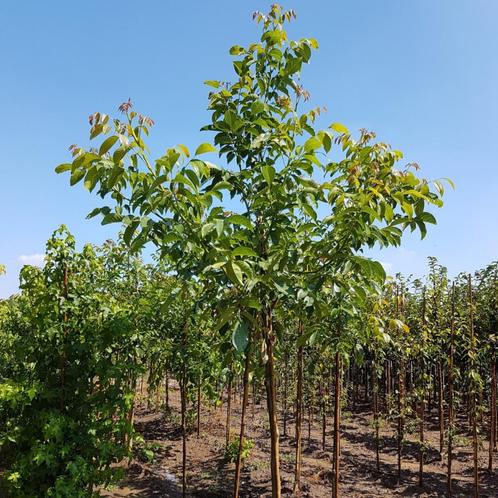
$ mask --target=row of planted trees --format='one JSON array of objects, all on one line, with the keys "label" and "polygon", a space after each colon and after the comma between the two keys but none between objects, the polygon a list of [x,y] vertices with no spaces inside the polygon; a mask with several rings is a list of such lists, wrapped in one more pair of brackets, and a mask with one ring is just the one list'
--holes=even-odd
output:
[{"label": "row of planted trees", "polygon": [[[372,436],[377,472],[382,472],[382,449],[385,445],[379,430],[391,427],[396,437],[398,482],[402,479],[403,455],[409,436],[411,440],[415,438],[419,464],[419,486],[424,484],[424,466],[427,461],[445,460],[447,473],[447,495],[452,496],[452,465],[455,445],[471,447],[475,497],[479,495],[479,475],[485,470],[494,473],[494,456],[497,450],[497,391],[496,358],[498,319],[498,263],[494,263],[472,275],[462,274],[452,280],[448,278],[446,269],[431,257],[427,279],[406,280],[400,276],[387,282],[382,293],[371,295],[356,317],[350,319],[339,343],[319,340],[319,335],[328,333],[329,328],[313,315],[306,319],[304,327],[310,329],[307,343],[299,341],[288,344],[281,356],[286,365],[291,357],[296,365],[295,369],[282,368],[279,383],[285,401],[280,405],[283,434],[290,432],[286,421],[291,418],[296,421],[296,487],[299,483],[300,465],[299,461],[303,402],[307,407],[308,439],[312,423],[321,422],[322,449],[326,449],[327,420],[329,413],[333,418],[333,478],[339,477],[340,416],[342,408],[354,413],[358,404],[367,405],[372,414]],[[436,422],[440,437],[436,448],[426,439],[426,430]],[[486,467],[478,457],[478,452],[487,445],[488,455]],[[302,330],[303,324],[296,324],[296,330]]]},{"label": "row of planted trees", "polygon": [[[48,242],[44,268],[25,267],[21,274],[21,294],[0,303],[0,336],[4,347],[0,372],[0,446],[3,470],[12,496],[91,496],[122,477],[122,470],[113,465],[137,456],[143,448],[133,426],[134,407],[140,381],[146,375],[151,393],[165,380],[167,397],[169,378],[174,377],[180,386],[183,448],[183,490],[187,489],[188,453],[187,412],[197,411],[197,437],[202,403],[226,399],[226,444],[232,444],[231,394],[238,385],[242,404],[234,480],[234,496],[239,495],[248,401],[252,386],[252,404],[260,394],[260,383],[267,380],[267,355],[256,320],[231,322],[218,310],[241,307],[235,291],[192,287],[167,273],[161,262],[146,265],[137,257],[130,257],[126,247],[109,242],[100,248],[89,246],[77,253],[71,234],[61,227]],[[498,264],[494,263],[472,277],[466,274],[449,281],[445,268],[432,259],[427,279],[406,281],[400,276],[344,308],[347,296],[328,292],[296,295],[276,311],[272,324],[277,339],[273,353],[277,366],[274,415],[284,435],[293,435],[295,443],[294,492],[300,490],[303,442],[318,418],[322,426],[322,446],[325,450],[328,414],[333,417],[333,493],[339,494],[341,411],[346,408],[354,414],[357,403],[367,403],[372,411],[372,435],[377,471],[381,472],[383,442],[379,428],[391,426],[397,438],[398,478],[402,475],[404,446],[408,432],[417,436],[420,486],[423,482],[428,451],[447,463],[447,495],[452,495],[452,468],[454,440],[466,435],[472,448],[475,495],[479,492],[478,450],[487,438],[488,456],[487,470],[492,473],[497,431],[496,400],[496,335],[498,311]],[[433,448],[425,442],[425,429],[436,420],[440,430],[439,448]]]},{"label": "row of planted trees", "polygon": [[[462,380],[456,374],[463,361],[453,348],[451,369],[442,369],[448,316],[453,316],[454,339],[468,337],[469,404],[477,414],[481,382],[476,314],[458,315],[463,297],[460,285],[455,286],[454,314],[441,311],[449,298],[438,273],[425,291],[408,293],[405,281],[384,288],[385,274],[381,264],[363,256],[365,247],[399,245],[405,228],[426,235],[426,223],[436,223],[427,206],[442,206],[443,185],[416,177],[417,166],[396,167],[403,156],[364,130],[355,139],[341,123],[317,130],[323,109],[308,107],[309,94],[300,83],[301,71],[318,45],[312,37],[289,42],[283,25],[296,15],[273,4],[268,14],[254,13],[254,17],[263,27],[261,40],[246,47],[232,46],[234,82],[208,81],[211,122],[202,129],[214,134],[213,143],[202,143],[192,156],[184,144],[171,148],[154,161],[145,143],[153,120],[134,111],[130,100],[120,105],[121,120],[97,112],[90,116],[90,138],[101,143],[88,148],[71,145],[72,161],[58,166],[56,172],[69,172],[71,186],[79,182],[108,203],[89,214],[122,226],[122,244],[77,253],[69,236],[52,238],[43,270],[27,268],[22,276],[21,295],[6,303],[4,336],[15,344],[2,376],[6,428],[2,428],[2,451],[11,446],[14,463],[7,479],[15,490],[38,486],[36,473],[25,473],[34,463],[45,469],[42,481],[47,496],[85,496],[112,479],[111,463],[128,456],[132,450],[134,394],[141,375],[147,371],[152,386],[173,375],[180,385],[184,455],[183,490],[187,483],[187,407],[193,391],[215,399],[238,371],[243,379],[243,406],[234,492],[238,496],[249,378],[264,380],[270,432],[272,496],[281,495],[278,414],[283,404],[285,425],[294,382],[285,377],[278,387],[277,361],[295,365],[296,447],[296,493],[300,485],[302,418],[311,398],[308,362],[317,366],[327,354],[334,363],[333,389],[335,393],[334,494],[338,496],[340,399],[344,371],[358,372],[359,351],[377,374],[367,373],[377,418],[382,410],[397,410],[400,461],[408,400],[419,393],[422,442],[424,405],[432,377],[453,379],[452,398],[462,391]],[[157,246],[155,264],[143,265],[136,255],[146,243]],[[83,457],[87,471],[60,458],[80,455],[79,447],[91,453]],[[78,407],[85,401],[89,423],[76,425],[71,417],[83,417]],[[22,420],[33,416],[32,403],[41,403],[36,425]],[[386,396],[379,396],[380,374],[385,366]],[[78,426],[73,448],[62,435]],[[200,158],[218,152],[219,165]],[[465,318],[470,334],[458,333]],[[282,405],[278,390],[283,386],[287,391]],[[324,394],[331,387],[322,379],[320,390]],[[408,365],[414,373],[408,382],[404,375]],[[70,489],[79,478],[85,485]]]}]

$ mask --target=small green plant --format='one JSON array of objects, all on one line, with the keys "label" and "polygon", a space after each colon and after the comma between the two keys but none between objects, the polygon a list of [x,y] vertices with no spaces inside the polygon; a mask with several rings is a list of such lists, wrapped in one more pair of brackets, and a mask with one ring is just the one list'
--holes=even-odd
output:
[{"label": "small green plant", "polygon": [[134,457],[140,461],[151,463],[153,462],[155,454],[161,447],[161,445],[157,443],[153,442],[148,442],[140,435],[135,436],[135,444],[133,448]]},{"label": "small green plant", "polygon": [[[225,459],[230,463],[235,463],[237,459],[240,438],[238,436],[231,439],[225,449]],[[244,460],[249,456],[251,450],[254,446],[254,441],[248,438],[244,438],[242,444],[241,459]]]}]

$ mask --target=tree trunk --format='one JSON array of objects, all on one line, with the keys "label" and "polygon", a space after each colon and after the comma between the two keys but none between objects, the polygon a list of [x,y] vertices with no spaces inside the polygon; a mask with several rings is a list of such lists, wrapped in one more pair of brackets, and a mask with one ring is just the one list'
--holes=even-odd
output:
[{"label": "tree trunk", "polygon": [[308,446],[312,445],[311,444],[311,437],[312,417],[312,407],[311,400],[308,405]]},{"label": "tree trunk", "polygon": [[[302,445],[301,429],[302,421],[303,389],[303,345],[298,345],[297,358],[296,373],[297,381],[296,404],[295,431],[296,445],[295,460],[295,464],[294,487],[293,491],[295,495],[300,495],[301,463],[302,457],[301,453]],[[302,321],[299,320],[298,327],[298,334],[301,338],[303,331]]]},{"label": "tree trunk", "polygon": [[341,411],[340,407],[341,399],[341,361],[339,352],[337,351],[335,355],[336,376],[335,381],[334,420],[334,432],[333,455],[333,462],[334,468],[332,498],[339,498],[339,482],[340,460],[340,421]]},{"label": "tree trunk", "polygon": [[[185,498],[187,490],[187,477],[186,473],[187,461],[187,431],[186,422],[187,400],[187,371],[186,356],[183,359],[181,370],[180,395],[181,399],[181,418],[182,440],[182,496]],[[184,326],[182,337],[182,345],[185,352],[187,351],[188,318]]]},{"label": "tree trunk", "polygon": [[283,371],[284,379],[284,396],[283,405],[284,403],[283,410],[283,436],[286,437],[287,435],[287,427],[288,405],[287,401],[288,393],[288,357],[286,352],[284,363],[284,373]]},{"label": "tree trunk", "polygon": [[246,408],[248,403],[249,385],[249,375],[251,351],[251,344],[249,340],[246,354],[243,378],[243,394],[241,418],[240,426],[239,443],[236,464],[234,483],[234,498],[238,498],[240,491],[240,479],[242,463],[242,452],[245,434],[245,426]]},{"label": "tree trunk", "polygon": [[201,404],[201,390],[202,376],[200,375],[197,388],[197,438],[201,437],[200,436],[200,424]]},{"label": "tree trunk", "polygon": [[166,370],[165,377],[165,408],[166,412],[169,412],[170,408],[169,403],[169,381],[168,370]]},{"label": "tree trunk", "polygon": [[256,384],[254,380],[252,383],[252,418],[254,421],[255,414],[256,396]]},{"label": "tree trunk", "polygon": [[227,392],[227,402],[226,425],[226,446],[228,446],[230,442],[231,436],[231,405],[232,383],[232,365],[230,365],[229,377],[228,381]]},{"label": "tree trunk", "polygon": [[497,388],[496,379],[496,350],[493,344],[492,358],[491,361],[491,371],[490,402],[490,411],[489,434],[489,455],[488,468],[489,472],[493,472],[493,454],[496,442],[496,419],[497,415],[496,408],[496,392]]},{"label": "tree trunk", "polygon": [[419,459],[419,486],[422,486],[423,482],[423,471],[425,456],[425,443],[424,426],[425,410],[425,406],[424,393],[422,393],[422,399],[420,400],[419,427],[420,450]]},{"label": "tree trunk", "polygon": [[386,371],[386,406],[388,414],[389,415],[390,415],[391,409],[391,385],[392,381],[391,379],[392,377],[391,360],[387,360]]},{"label": "tree trunk", "polygon": [[454,374],[454,345],[455,325],[454,321],[455,305],[455,290],[454,283],[452,287],[451,308],[450,333],[450,347],[448,363],[448,447],[447,470],[447,497],[452,498],[452,462],[453,442],[454,420],[454,416],[453,412],[454,408],[453,402]]},{"label": "tree trunk", "polygon": [[437,366],[438,382],[438,410],[439,432],[439,448],[440,460],[442,461],[443,457],[444,443],[444,434],[445,430],[444,417],[444,410],[443,399],[444,395],[443,380],[443,369],[441,361],[439,361]]},{"label": "tree trunk", "polygon": [[185,498],[186,494],[186,475],[187,453],[187,442],[186,419],[186,381],[185,366],[182,369],[182,379],[180,388],[181,404],[181,418],[182,440],[182,496]]},{"label": "tree trunk", "polygon": [[267,308],[264,318],[264,335],[266,346],[266,350],[268,358],[265,367],[265,383],[267,395],[267,404],[270,428],[271,448],[270,462],[271,466],[272,490],[272,498],[281,498],[281,492],[280,470],[279,457],[279,434],[277,416],[277,398],[275,382],[274,363],[274,355],[273,351],[275,338],[273,328],[273,323],[272,308]]},{"label": "tree trunk", "polygon": [[376,469],[378,473],[380,470],[379,431],[378,401],[378,389],[377,366],[375,358],[372,364],[372,374],[373,396],[373,412],[375,435],[375,441],[376,463]]},{"label": "tree trunk", "polygon": [[[474,476],[474,498],[479,498],[478,448],[477,423],[477,409],[476,382],[471,382],[471,392],[469,392],[471,405],[472,428],[473,450]],[[470,339],[471,369],[475,370],[476,341],[474,331],[473,302],[472,289],[472,283],[470,273],[468,279],[469,307],[470,312],[469,317]]]},{"label": "tree trunk", "polygon": [[402,453],[402,449],[404,434],[404,362],[400,361],[398,373],[398,435],[397,440],[398,446],[397,450],[398,482],[399,484],[401,481],[401,473]]},{"label": "tree trunk", "polygon": [[322,384],[322,380],[320,383],[320,393],[322,401],[321,405],[322,419],[322,451],[325,451],[326,443],[326,410],[325,393],[325,389],[323,386],[323,384],[326,386],[326,382]]}]

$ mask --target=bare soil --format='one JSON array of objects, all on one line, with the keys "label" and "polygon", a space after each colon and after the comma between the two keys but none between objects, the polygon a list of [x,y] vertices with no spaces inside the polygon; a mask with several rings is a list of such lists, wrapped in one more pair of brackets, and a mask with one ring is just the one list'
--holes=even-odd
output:
[{"label": "bare soil", "polygon": [[[341,497],[438,497],[446,495],[446,453],[441,462],[438,448],[439,434],[436,416],[428,417],[425,434],[428,443],[423,486],[418,485],[418,462],[419,452],[416,434],[407,434],[403,449],[402,477],[399,483],[397,477],[397,441],[394,427],[387,424],[381,430],[381,459],[380,472],[376,470],[373,432],[371,427],[372,417],[369,403],[357,403],[355,413],[344,412],[341,427],[341,460],[340,493]],[[179,395],[177,387],[173,386],[170,393],[171,411],[166,416],[161,409],[146,409],[146,403],[141,403],[137,410],[136,427],[148,444],[156,444],[158,449],[151,463],[135,461],[127,468],[126,479],[117,487],[102,494],[108,497],[182,497],[181,483],[182,441],[179,426]],[[188,497],[216,498],[232,496],[234,465],[226,463],[224,458],[226,406],[222,409],[211,406],[202,406],[200,438],[191,428],[188,441]],[[254,447],[245,462],[242,474],[241,497],[271,497],[269,450],[270,442],[266,406],[263,400],[253,407],[251,401],[247,411],[247,437],[254,439]],[[303,423],[302,497],[331,497],[332,471],[332,418],[327,419],[326,448],[322,450],[322,431],[321,418],[313,419],[311,434],[308,440],[308,421],[305,416]],[[457,441],[458,445],[454,449],[453,472],[453,497],[473,497],[473,479],[472,456],[466,421],[462,419],[458,422],[462,435]],[[294,421],[290,417],[286,436],[281,435],[282,496],[292,496],[294,460]],[[486,472],[488,450],[485,442],[479,452],[481,491],[481,497],[498,497],[498,471],[491,473]],[[232,434],[237,434],[241,406],[238,399],[232,406]]]}]

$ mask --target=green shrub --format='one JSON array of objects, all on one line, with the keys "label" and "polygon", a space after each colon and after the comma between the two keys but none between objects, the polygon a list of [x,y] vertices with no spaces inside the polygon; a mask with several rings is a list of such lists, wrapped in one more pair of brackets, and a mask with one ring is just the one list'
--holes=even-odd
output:
[{"label": "green shrub", "polygon": [[[237,436],[230,441],[226,447],[225,452],[225,459],[231,463],[235,463],[237,459],[240,438]],[[251,450],[254,446],[254,441],[248,438],[244,438],[242,446],[241,457],[242,460],[246,459],[249,455]]]}]

